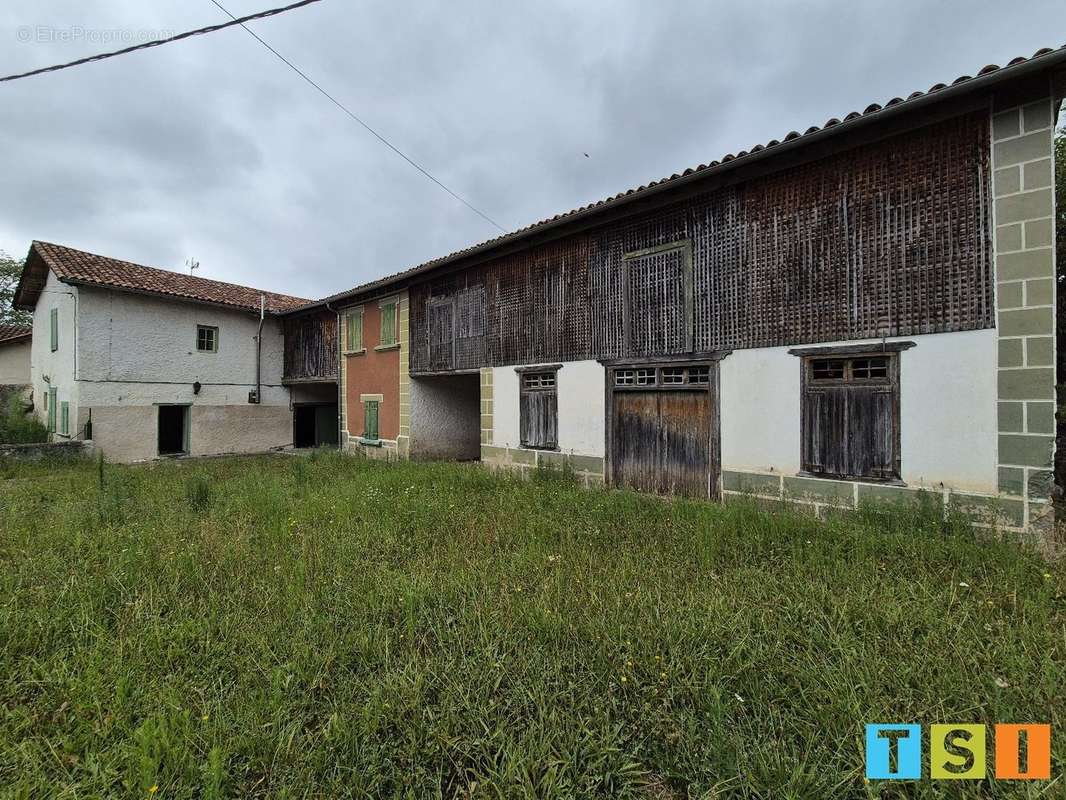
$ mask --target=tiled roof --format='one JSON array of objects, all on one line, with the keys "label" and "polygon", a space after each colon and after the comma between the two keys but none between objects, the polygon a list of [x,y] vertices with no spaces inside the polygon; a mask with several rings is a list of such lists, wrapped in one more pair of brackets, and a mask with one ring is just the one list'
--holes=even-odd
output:
[{"label": "tiled roof", "polygon": [[894,97],[883,104],[872,103],[861,112],[853,111],[840,118],[831,118],[821,126],[811,126],[803,132],[791,131],[780,140],[775,139],[698,166],[551,217],[511,232],[325,298],[308,305],[315,306],[345,299],[396,283],[413,276],[539,232],[554,225],[603,210],[658,191],[678,186],[707,175],[720,173],[755,161],[769,155],[855,126],[894,114],[899,110],[914,108],[993,83],[1019,76],[1024,72],[1044,68],[1066,60],[1066,45],[1056,49],[1042,48],[1029,57],[1016,57],[1003,67],[991,63],[979,70],[975,76],[962,75],[949,84],[937,83],[924,92],[916,91],[905,97]]},{"label": "tiled roof", "polygon": [[260,295],[264,295],[266,310],[275,313],[289,310],[311,302],[306,299],[264,291],[253,288],[140,265],[46,242],[34,241],[31,246],[31,253],[36,252],[61,281],[68,283],[91,285],[178,298],[198,302],[258,310],[260,303]]},{"label": "tiled roof", "polygon": [[24,340],[29,340],[32,335],[32,328],[25,326],[6,324],[0,324],[0,343],[6,344]]}]

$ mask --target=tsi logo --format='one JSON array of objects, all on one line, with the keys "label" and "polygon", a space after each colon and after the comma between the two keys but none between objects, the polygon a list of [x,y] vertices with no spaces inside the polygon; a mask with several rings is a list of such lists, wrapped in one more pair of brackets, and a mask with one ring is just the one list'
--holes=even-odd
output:
[{"label": "tsi logo", "polygon": [[[986,726],[978,724],[935,724],[929,726],[929,746],[930,778],[939,780],[958,779],[980,780],[986,777]],[[866,724],[866,777],[871,780],[920,780],[922,776],[922,739],[921,724]],[[1050,778],[1050,724],[995,724],[994,732],[995,776],[997,780],[1046,780]]]}]

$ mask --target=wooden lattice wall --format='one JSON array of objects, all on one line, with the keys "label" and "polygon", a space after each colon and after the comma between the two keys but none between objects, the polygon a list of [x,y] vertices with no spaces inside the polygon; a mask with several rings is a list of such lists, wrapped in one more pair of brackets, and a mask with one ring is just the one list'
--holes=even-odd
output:
[{"label": "wooden lattice wall", "polygon": [[338,362],[337,316],[329,310],[283,319],[284,343],[284,363],[283,376],[285,380],[337,380]]},{"label": "wooden lattice wall", "polygon": [[411,287],[411,372],[663,353],[670,354],[976,329],[994,326],[989,176],[989,126],[986,112],[976,112],[704,195],[656,212],[618,222]]}]

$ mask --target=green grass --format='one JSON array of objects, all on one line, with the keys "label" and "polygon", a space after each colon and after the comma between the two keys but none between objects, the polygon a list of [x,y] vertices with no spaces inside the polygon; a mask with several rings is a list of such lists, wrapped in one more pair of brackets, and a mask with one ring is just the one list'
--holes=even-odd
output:
[{"label": "green grass", "polygon": [[[171,462],[140,468],[106,467],[102,484],[95,464],[8,466],[0,487],[0,790],[12,797],[148,797],[276,797],[769,797],[1064,796],[1066,570],[1009,541],[976,540],[960,521],[946,525],[921,513],[873,513],[821,523],[801,515],[577,489],[565,477],[545,474],[525,483],[471,466],[376,463],[324,453],[313,456]],[[979,783],[864,784],[863,724],[877,722],[1051,722],[1055,784]]]}]

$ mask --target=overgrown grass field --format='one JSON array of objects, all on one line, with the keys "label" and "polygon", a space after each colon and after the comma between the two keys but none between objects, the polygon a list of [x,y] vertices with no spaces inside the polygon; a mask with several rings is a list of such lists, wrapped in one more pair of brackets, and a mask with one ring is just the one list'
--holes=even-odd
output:
[{"label": "overgrown grass field", "polygon": [[[822,522],[796,514],[579,489],[563,476],[546,474],[526,483],[473,466],[376,463],[330,454],[162,463],[151,467],[11,465],[0,467],[0,790],[12,797],[713,797],[808,798],[928,796],[1065,797],[1066,573],[1017,543],[975,538],[962,522],[943,523],[919,512],[874,512]],[[864,782],[863,725],[869,722],[998,722],[1052,722],[1053,783]]]}]

